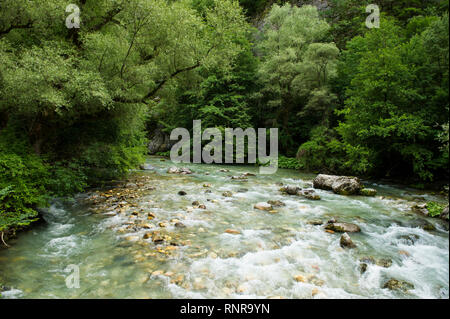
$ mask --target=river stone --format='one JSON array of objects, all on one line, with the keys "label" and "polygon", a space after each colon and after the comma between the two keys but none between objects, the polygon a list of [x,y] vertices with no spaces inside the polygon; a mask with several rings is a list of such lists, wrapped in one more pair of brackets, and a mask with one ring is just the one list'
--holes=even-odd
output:
[{"label": "river stone", "polygon": [[341,236],[340,241],[340,246],[343,248],[356,248],[356,246],[353,242],[350,237],[347,233],[345,233]]},{"label": "river stone", "polygon": [[449,220],[449,206],[447,205],[444,209],[440,216],[440,218],[448,222]]},{"label": "river stone", "polygon": [[410,234],[412,235],[402,235],[398,237],[398,238],[404,242],[408,245],[412,245],[420,238],[419,236],[415,234]]},{"label": "river stone", "polygon": [[297,195],[301,188],[296,186],[285,186],[281,188],[280,187],[280,192],[290,195]]},{"label": "river stone", "polygon": [[363,274],[367,271],[368,265],[365,263],[361,263],[359,267],[361,275],[362,274]]},{"label": "river stone", "polygon": [[316,194],[314,190],[302,190],[298,192],[298,195],[301,196],[305,197],[306,199],[313,200],[319,200],[322,198],[317,194]]},{"label": "river stone", "polygon": [[392,261],[391,259],[387,259],[383,258],[381,259],[380,259],[376,261],[376,265],[377,265],[381,267],[388,268],[392,266]]},{"label": "river stone", "polygon": [[237,234],[235,235],[240,234],[241,234],[241,232],[237,230],[232,229],[228,229],[224,231],[226,232],[224,233],[232,234]]},{"label": "river stone", "polygon": [[248,192],[248,189],[244,188],[241,188],[236,191],[239,193],[244,193]]},{"label": "river stone", "polygon": [[186,168],[184,168],[170,167],[167,171],[167,173],[172,174],[178,174],[185,175],[189,175],[193,173],[190,169]]},{"label": "river stone", "polygon": [[140,167],[141,170],[154,170],[154,167],[152,165],[145,163],[146,164],[141,164]]},{"label": "river stone", "polygon": [[318,219],[315,219],[310,221],[307,223],[311,225],[318,226],[323,225],[323,221]]},{"label": "river stone", "polygon": [[319,174],[313,181],[313,187],[317,189],[332,190],[334,193],[342,195],[350,195],[359,194],[363,186],[358,178],[354,177],[340,176],[329,175]]},{"label": "river stone", "polygon": [[273,209],[272,205],[271,205],[267,203],[261,202],[262,203],[258,203],[254,205],[254,208],[259,210],[268,211],[272,211]]},{"label": "river stone", "polygon": [[414,289],[414,285],[410,283],[405,281],[401,281],[396,279],[391,279],[385,283],[383,287],[384,289],[395,290],[400,290],[405,291],[409,290]]},{"label": "river stone", "polygon": [[184,196],[188,194],[184,191],[179,191],[178,194],[180,196]]},{"label": "river stone", "polygon": [[417,204],[413,206],[411,208],[413,212],[420,214],[424,216],[429,216],[429,212],[427,208],[427,204]]},{"label": "river stone", "polygon": [[373,197],[377,195],[377,191],[375,189],[367,188],[363,188],[362,190],[361,188],[360,195],[371,197]]},{"label": "river stone", "polygon": [[325,229],[334,231],[335,232],[348,233],[352,233],[361,232],[361,231],[360,227],[354,224],[348,223],[331,223],[326,226]]},{"label": "river stone", "polygon": [[222,192],[222,196],[227,197],[232,197],[233,195],[233,193],[231,191],[227,191],[223,193]]},{"label": "river stone", "polygon": [[278,200],[270,200],[267,202],[270,206],[271,205],[274,207],[282,207],[287,205],[283,202]]},{"label": "river stone", "polygon": [[420,219],[414,223],[413,227],[418,227],[423,229],[424,230],[428,231],[432,231],[436,230],[435,226],[426,220],[424,219]]}]

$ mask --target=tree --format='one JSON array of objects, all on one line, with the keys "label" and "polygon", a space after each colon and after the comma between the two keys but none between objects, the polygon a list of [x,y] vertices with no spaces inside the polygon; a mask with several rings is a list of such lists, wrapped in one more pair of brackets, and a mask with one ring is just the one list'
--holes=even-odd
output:
[{"label": "tree", "polygon": [[[307,5],[300,8],[287,4],[281,7],[275,4],[266,19],[262,40],[259,46],[259,51],[262,56],[258,74],[261,87],[260,96],[272,116],[271,126],[281,127],[282,147],[285,151],[298,145],[297,139],[303,135],[299,133],[292,133],[292,125],[293,115],[299,114],[304,116],[297,118],[300,123],[293,124],[301,131],[301,126],[306,126],[308,131],[318,121],[306,117],[305,115],[317,112],[328,113],[329,102],[333,101],[334,97],[328,91],[328,83],[335,73],[336,62],[339,52],[334,43],[328,42],[326,38],[330,27],[325,20],[319,18],[319,14],[316,7]],[[321,121],[326,122],[326,116],[318,116]]]}]

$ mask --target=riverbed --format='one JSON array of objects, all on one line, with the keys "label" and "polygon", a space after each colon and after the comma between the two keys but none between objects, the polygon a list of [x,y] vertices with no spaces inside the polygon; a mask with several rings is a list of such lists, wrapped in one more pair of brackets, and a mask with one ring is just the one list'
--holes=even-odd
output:
[{"label": "riverbed", "polygon": [[[449,241],[448,222],[421,216],[411,211],[412,204],[427,201],[447,202],[442,196],[391,185],[365,183],[378,192],[376,197],[343,196],[322,190],[315,190],[322,200],[312,200],[299,196],[290,196],[279,192],[281,184],[310,188],[315,175],[280,169],[275,175],[260,175],[254,166],[178,165],[193,170],[191,175],[167,174],[168,167],[178,166],[155,156],[147,160],[150,170],[135,171],[132,178],[117,185],[77,195],[73,198],[55,200],[44,213],[45,222],[20,235],[9,243],[11,247],[0,251],[0,283],[4,285],[2,298],[449,298]],[[349,234],[357,248],[345,249],[340,246],[341,234],[326,232],[324,226],[331,218],[358,225],[362,232]],[[271,212],[254,209],[254,204],[271,200],[283,202],[286,206],[276,207]],[[79,288],[67,287],[66,280],[70,274],[70,264],[79,268]],[[409,289],[389,289],[384,286],[391,279],[408,282]],[[251,173],[246,179],[231,179],[246,172]],[[432,224],[436,230],[424,230],[423,224]],[[318,219],[324,225],[316,225]]]}]

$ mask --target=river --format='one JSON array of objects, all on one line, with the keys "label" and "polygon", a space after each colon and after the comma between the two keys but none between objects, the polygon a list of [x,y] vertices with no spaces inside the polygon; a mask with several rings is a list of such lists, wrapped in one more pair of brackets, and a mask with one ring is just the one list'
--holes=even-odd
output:
[{"label": "river", "polygon": [[[322,200],[315,201],[279,193],[280,184],[311,188],[314,175],[280,169],[275,175],[259,176],[257,168],[241,166],[187,165],[195,174],[189,175],[168,174],[167,169],[174,164],[152,156],[147,162],[155,169],[136,172],[126,187],[97,190],[78,195],[71,199],[55,200],[44,214],[45,222],[20,235],[9,243],[11,248],[0,250],[0,281],[5,287],[2,298],[449,298],[449,239],[448,224],[438,219],[425,218],[410,211],[413,203],[427,200],[446,201],[443,197],[410,189],[378,184],[366,184],[379,192],[376,197],[342,196],[316,189]],[[325,223],[331,218],[357,224],[362,232],[349,234],[358,248],[344,249],[340,247],[340,234],[325,233],[323,225],[312,225],[310,221],[319,219]],[[278,199],[287,205],[270,212],[253,209],[254,204]],[[65,281],[71,273],[65,270],[71,264],[79,267],[79,288],[68,288]],[[392,278],[401,281],[407,281],[414,288],[393,290],[382,287]],[[255,173],[246,180],[233,180],[229,177],[246,172]],[[428,231],[420,227],[425,221],[435,226],[436,230]],[[158,244],[152,242],[151,232],[160,236]],[[368,268],[361,272],[362,257]],[[233,192],[231,197],[222,196],[227,191]],[[388,260],[387,265],[376,261]]]}]

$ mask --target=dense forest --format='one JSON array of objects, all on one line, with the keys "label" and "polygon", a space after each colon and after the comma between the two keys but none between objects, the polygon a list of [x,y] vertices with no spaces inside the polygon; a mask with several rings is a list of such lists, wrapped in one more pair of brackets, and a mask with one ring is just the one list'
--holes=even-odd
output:
[{"label": "dense forest", "polygon": [[374,178],[402,179],[418,186],[449,179],[449,36],[448,1],[377,0],[381,13],[379,28],[368,28],[366,6],[373,1],[358,0],[301,1],[236,0],[72,0],[78,6],[81,20],[80,28],[68,28],[65,21],[73,11],[66,12],[67,0],[0,0],[0,232],[12,231],[36,219],[37,209],[53,197],[70,195],[103,181],[119,178],[145,161],[149,139],[156,128],[168,133],[177,126],[192,129],[192,120],[202,120],[202,127],[233,128],[279,128],[280,167]]}]

